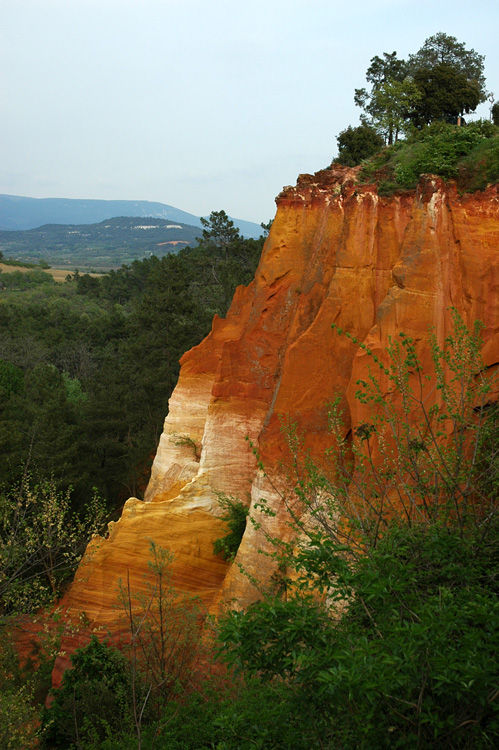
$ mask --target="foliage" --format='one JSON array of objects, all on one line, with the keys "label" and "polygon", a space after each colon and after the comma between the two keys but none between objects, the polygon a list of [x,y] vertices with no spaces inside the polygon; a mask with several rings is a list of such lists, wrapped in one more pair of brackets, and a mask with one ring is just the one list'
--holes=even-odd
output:
[{"label": "foliage", "polygon": [[[306,709],[298,712],[289,699],[289,690],[284,686],[264,684],[258,679],[232,680],[225,686],[208,679],[202,691],[192,693],[181,700],[174,700],[164,708],[161,733],[157,734],[153,726],[144,727],[142,747],[146,750],[191,750],[250,750],[256,748],[263,750],[306,750],[323,747],[317,739],[314,726],[309,723],[310,716]],[[138,748],[137,741],[130,732],[124,732],[100,742],[89,742],[82,745],[82,750],[121,750],[125,748]]]},{"label": "foliage", "polygon": [[201,218],[204,227],[202,237],[198,239],[201,256],[206,259],[212,276],[220,290],[219,304],[222,316],[226,314],[233,296],[236,286],[241,283],[241,269],[251,267],[253,271],[242,283],[248,283],[252,280],[254,270],[259,259],[261,244],[254,240],[244,240],[237,229],[224,211],[213,211],[208,219]]},{"label": "foliage", "polygon": [[210,215],[209,219],[201,218],[201,222],[204,227],[201,238],[197,238],[200,247],[209,248],[216,251],[216,254],[222,256],[227,260],[232,246],[241,239],[238,229],[234,226],[234,222],[228,218],[227,214],[223,211],[213,211]]},{"label": "foliage", "polygon": [[[395,50],[392,54],[384,53],[382,58],[376,56],[371,59],[371,63],[366,73],[366,80],[372,84],[370,92],[364,88],[355,90],[354,100],[356,105],[364,109],[371,119],[363,116],[364,124],[371,124],[383,137],[385,142],[390,145],[397,139],[403,117],[405,100],[411,96],[410,87],[406,86],[407,68],[405,61],[397,59]],[[402,94],[402,99],[399,103],[398,94]]]},{"label": "foliage", "polygon": [[373,57],[365,77],[372,86],[369,90],[365,88],[355,90],[354,102],[366,112],[361,118],[365,123],[373,126],[384,137],[386,145],[391,145],[398,140],[400,134],[408,135],[414,127],[420,128],[436,121],[457,122],[457,116],[474,111],[479,103],[485,100],[486,96],[483,68],[484,57],[467,48],[453,37],[440,32],[426,40],[422,48],[415,54],[410,55],[408,61],[398,59],[395,52]]},{"label": "foliage", "polygon": [[10,273],[3,273],[0,279],[0,289],[7,290],[24,290],[46,284],[55,284],[53,277],[49,274],[40,269],[35,269],[23,272],[17,270]]},{"label": "foliage", "polygon": [[365,124],[354,128],[350,126],[342,131],[337,137],[338,147],[338,156],[334,161],[346,166],[355,166],[361,163],[365,159],[379,152],[384,144],[383,138],[379,135],[375,129]]},{"label": "foliage", "polygon": [[485,101],[486,96],[484,70],[484,56],[477,53],[472,49],[467,51],[464,44],[458,41],[455,37],[440,32],[425,40],[424,44],[416,54],[409,56],[408,67],[409,72],[415,75],[418,70],[425,69],[430,69],[440,65],[446,65],[451,67],[459,74],[465,77],[468,82],[476,87],[480,96],[479,101]]},{"label": "foliage", "polygon": [[[363,748],[479,748],[493,747],[499,736],[499,712],[496,701],[498,672],[495,655],[498,644],[499,611],[496,592],[490,584],[490,575],[497,576],[497,531],[490,537],[491,545],[485,552],[479,539],[465,538],[440,526],[400,526],[392,525],[372,554],[361,557],[355,566],[345,564],[344,552],[323,534],[311,535],[310,545],[295,561],[307,587],[286,598],[260,602],[245,613],[231,613],[220,629],[225,658],[236,667],[289,685],[296,712],[304,706],[313,717],[324,747]],[[308,590],[319,575],[328,593],[328,606],[324,608]]]},{"label": "foliage", "polygon": [[16,617],[2,623],[2,641],[0,652],[0,747],[15,750],[24,750],[38,746],[39,734],[39,712],[45,700],[51,684],[51,675],[55,658],[60,648],[61,626],[56,612],[52,618],[48,619],[44,613],[44,626],[36,631],[35,639],[31,640],[31,649],[27,655],[24,645],[22,659],[19,653],[18,638],[26,624],[25,618]]},{"label": "foliage", "polygon": [[226,524],[229,532],[226,536],[216,539],[213,545],[213,550],[215,555],[220,555],[226,560],[231,560],[235,557],[246,528],[246,522],[249,511],[246,505],[241,501],[235,498],[229,497],[223,494],[218,494],[218,503],[223,512],[220,517]]},{"label": "foliage", "polygon": [[437,122],[410,137],[406,141],[398,143],[363,164],[360,179],[365,180],[376,179],[379,183],[382,194],[385,183],[390,183],[390,190],[415,188],[421,174],[435,174],[447,179],[451,178],[456,179],[461,190],[474,190],[483,188],[489,183],[499,180],[499,130],[488,121],[481,120],[462,128]]},{"label": "foliage", "polygon": [[[251,282],[264,241],[239,239],[230,248],[228,261],[215,247],[190,248],[162,258],[153,257],[124,266],[100,277],[74,272],[69,283],[44,285],[0,297],[0,388],[7,387],[0,400],[0,474],[13,485],[19,481],[27,456],[42,476],[53,475],[61,488],[72,486],[75,509],[84,505],[94,486],[114,509],[130,495],[140,496],[146,484],[148,470],[160,436],[168,402],[178,377],[180,356],[208,335],[214,315],[225,315],[237,285]],[[13,372],[23,377],[13,389]]]},{"label": "foliage", "polygon": [[[499,520],[496,489],[497,455],[490,445],[496,445],[497,425],[488,405],[493,386],[480,360],[480,326],[469,332],[454,312],[454,331],[441,350],[433,334],[427,343],[433,354],[433,372],[423,373],[411,338],[403,335],[379,358],[363,345],[374,367],[358,385],[357,398],[369,407],[369,423],[356,425],[351,439],[336,408],[331,411],[332,443],[329,471],[316,465],[301,449],[301,443],[293,429],[288,433],[291,458],[289,495],[283,496],[297,541],[293,546],[269,536],[274,545],[273,557],[287,577],[288,585],[242,612],[230,612],[221,625],[222,656],[236,668],[288,686],[297,711],[304,705],[312,715],[323,747],[362,748],[486,748],[495,746],[499,738],[498,669],[494,655],[499,645],[498,564]],[[265,516],[275,514],[262,500],[260,527],[265,530]]]},{"label": "foliage", "polygon": [[36,738],[36,708],[32,705],[33,691],[29,683],[15,687],[10,686],[0,692],[0,746],[6,750],[23,750],[34,745]]},{"label": "foliage", "polygon": [[24,676],[21,669],[18,656],[9,634],[4,631],[0,653],[0,746],[9,750],[22,750],[33,745],[37,735],[36,726],[37,712],[33,702],[34,694],[34,687],[33,680]]},{"label": "foliage", "polygon": [[71,492],[58,489],[53,479],[36,482],[27,474],[18,486],[0,490],[0,612],[5,613],[29,613],[53,600],[61,592],[61,587],[73,574],[91,536],[99,530],[104,520],[104,510],[102,502],[95,493],[90,499],[82,516],[74,515],[71,510]]},{"label": "foliage", "polygon": [[467,80],[466,76],[447,63],[443,63],[429,68],[424,68],[417,70],[414,76],[414,84],[420,93],[418,100],[413,100],[409,115],[411,121],[419,128],[436,121],[456,122],[460,114],[473,112],[480,102],[480,92],[476,84]]},{"label": "foliage", "polygon": [[492,106],[491,111],[492,120],[494,124],[494,125],[499,126],[499,102],[497,102]]},{"label": "foliage", "polygon": [[375,81],[372,89],[369,94],[366,89],[356,90],[355,95],[355,103],[366,110],[371,119],[363,118],[367,125],[368,121],[383,138],[385,143],[389,145],[398,140],[400,134],[407,132],[409,126],[407,124],[408,114],[423,96],[421,89],[411,77],[400,78],[400,74],[396,78],[388,75]]},{"label": "foliage", "polygon": [[76,650],[71,658],[72,668],[65,671],[61,688],[54,692],[52,705],[42,713],[42,730],[43,746],[47,748],[56,748],[81,747],[81,742],[98,737],[100,742],[129,726],[131,707],[130,675],[126,658],[117,650],[105,642],[101,642],[94,636],[86,646]]}]

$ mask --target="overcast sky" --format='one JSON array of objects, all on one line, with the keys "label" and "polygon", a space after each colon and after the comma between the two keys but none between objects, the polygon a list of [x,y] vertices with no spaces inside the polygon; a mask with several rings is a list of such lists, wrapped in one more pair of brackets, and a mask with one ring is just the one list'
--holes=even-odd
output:
[{"label": "overcast sky", "polygon": [[[371,56],[396,50],[401,58],[417,51],[428,37],[442,30],[484,55],[487,86],[499,98],[499,0],[213,0],[0,0],[0,142],[1,156],[0,193],[38,197],[158,200],[201,216],[223,208],[229,215],[258,222],[267,221],[275,214],[274,198],[286,184],[294,184],[299,173],[323,169],[336,154],[336,135],[349,124],[358,125],[360,111],[353,103],[354,88],[363,86]],[[481,105],[480,115],[488,117],[489,105]]]}]

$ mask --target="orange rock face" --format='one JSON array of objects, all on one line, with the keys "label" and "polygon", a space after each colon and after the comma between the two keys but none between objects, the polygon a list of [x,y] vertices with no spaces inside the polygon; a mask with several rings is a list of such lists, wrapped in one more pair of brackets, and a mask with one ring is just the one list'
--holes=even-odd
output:
[{"label": "orange rock face", "polygon": [[[222,532],[216,493],[226,493],[253,504],[265,495],[273,505],[277,516],[263,520],[273,533],[286,536],[286,520],[278,493],[259,472],[250,441],[256,446],[263,461],[278,476],[278,463],[286,453],[278,415],[288,415],[298,426],[313,454],[320,455],[329,443],[326,403],[339,395],[352,426],[366,420],[365,407],[354,399],[355,383],[366,370],[368,356],[346,336],[339,337],[331,328],[333,322],[375,351],[384,349],[390,337],[403,331],[414,338],[424,365],[431,360],[426,341],[428,329],[433,326],[441,346],[451,329],[450,307],[456,307],[468,326],[477,318],[484,323],[484,359],[489,366],[499,362],[499,198],[497,185],[483,192],[459,197],[455,188],[432,176],[423,176],[416,191],[387,198],[378,196],[375,186],[355,186],[350,169],[340,168],[300,177],[295,188],[286,188],[277,199],[278,210],[253,283],[238,289],[226,320],[215,318],[210,336],[182,357],[182,367],[154,464],[145,503],[132,498],[106,540],[94,539],[81,565],[68,598],[68,609],[75,617],[81,611],[94,627],[114,625],[117,583],[129,573],[135,588],[143,586],[151,540],[174,552],[173,581],[180,589],[200,595],[207,608],[215,612],[222,602],[248,603],[257,595],[247,575],[212,554],[212,543]],[[249,573],[265,580],[272,572],[268,559],[258,552],[267,545],[262,531],[249,523],[236,559]]]}]

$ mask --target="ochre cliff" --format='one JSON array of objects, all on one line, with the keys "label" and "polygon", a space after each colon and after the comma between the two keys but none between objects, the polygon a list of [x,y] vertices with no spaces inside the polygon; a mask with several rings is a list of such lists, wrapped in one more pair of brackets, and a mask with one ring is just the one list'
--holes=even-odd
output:
[{"label": "ochre cliff", "polygon": [[[279,496],[257,469],[250,441],[258,448],[262,460],[272,473],[285,453],[278,415],[290,415],[317,456],[328,446],[326,403],[338,394],[353,425],[365,420],[364,407],[354,399],[355,382],[366,369],[367,355],[346,336],[339,337],[330,326],[335,323],[377,352],[387,345],[388,338],[403,330],[414,338],[423,362],[429,362],[426,340],[429,327],[433,327],[441,344],[451,329],[450,306],[456,307],[468,325],[478,318],[484,323],[484,360],[489,366],[499,362],[499,187],[491,185],[486,191],[460,196],[454,187],[431,175],[423,176],[417,190],[387,198],[378,196],[375,186],[355,186],[353,171],[340,167],[300,177],[295,188],[286,188],[277,199],[278,210],[253,283],[237,290],[226,320],[215,318],[210,336],[182,357],[180,379],[171,400],[145,501],[131,499],[106,540],[96,538],[89,547],[67,599],[68,612],[75,617],[82,611],[92,627],[111,626],[116,620],[116,593],[119,579],[130,575],[133,588],[143,586],[151,540],[174,551],[173,581],[181,589],[201,595],[207,609],[214,611],[224,602],[235,600],[242,606],[256,596],[249,577],[211,553],[213,540],[222,534],[216,493],[224,492],[253,504],[265,495],[275,507],[276,517],[267,521],[279,535],[286,535],[285,513],[279,506]],[[266,545],[263,533],[249,523],[236,560],[261,580],[272,574],[268,559],[257,552]]]}]

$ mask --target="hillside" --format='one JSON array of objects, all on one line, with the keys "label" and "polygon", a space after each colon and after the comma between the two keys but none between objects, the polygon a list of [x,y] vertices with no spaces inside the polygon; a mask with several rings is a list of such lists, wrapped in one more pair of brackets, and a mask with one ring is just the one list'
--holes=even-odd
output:
[{"label": "hillside", "polygon": [[164,219],[158,219],[124,216],[105,220],[97,224],[63,225],[45,225],[39,228],[22,231],[0,231],[0,249],[5,256],[26,262],[38,263],[43,260],[51,265],[71,268],[114,268],[154,254],[159,257],[171,252],[176,252],[183,247],[196,244],[196,237],[201,235],[201,229],[187,224],[173,223]]}]

